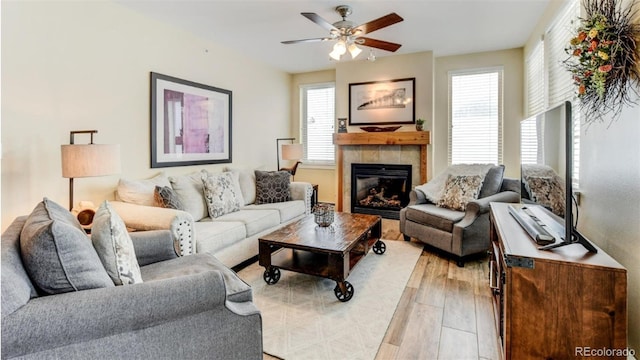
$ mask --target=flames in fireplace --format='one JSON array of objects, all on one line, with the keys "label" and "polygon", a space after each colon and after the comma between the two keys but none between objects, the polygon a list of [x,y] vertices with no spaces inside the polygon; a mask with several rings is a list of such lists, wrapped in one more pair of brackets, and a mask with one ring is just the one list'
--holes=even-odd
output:
[{"label": "flames in fireplace", "polygon": [[352,187],[351,208],[352,212],[359,213],[376,214],[387,218],[398,219],[400,210],[408,204],[408,191],[411,187],[411,165],[366,164],[352,164]]}]

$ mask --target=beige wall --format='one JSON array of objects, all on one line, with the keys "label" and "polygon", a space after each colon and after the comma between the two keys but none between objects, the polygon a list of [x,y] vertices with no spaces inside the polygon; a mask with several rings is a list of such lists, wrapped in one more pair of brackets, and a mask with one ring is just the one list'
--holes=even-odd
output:
[{"label": "beige wall", "polygon": [[[275,139],[290,132],[290,75],[179,30],[144,17],[113,2],[2,2],[2,40],[2,229],[6,228],[15,216],[29,213],[41,198],[46,196],[66,206],[68,202],[68,180],[61,177],[60,145],[68,143],[70,130],[97,129],[96,143],[120,143],[122,152],[122,177],[143,178],[156,174],[159,170],[150,168],[149,131],[150,71],[156,72],[233,91],[233,165],[274,169],[276,164]],[[97,178],[84,178],[75,180],[75,199],[98,201],[112,198],[115,186],[120,175]],[[201,167],[166,168],[167,174],[179,174],[195,171]],[[224,165],[211,165],[206,168],[219,169]],[[80,136],[76,142],[86,140]]]},{"label": "beige wall", "polygon": [[449,129],[448,86],[448,75],[449,71],[503,66],[503,131],[502,135],[503,145],[503,162],[506,168],[505,176],[514,177],[519,177],[519,127],[519,123],[523,118],[523,55],[522,48],[513,49],[455,56],[441,57],[436,58],[435,65],[435,93],[434,107],[435,119],[433,125],[433,165],[435,174],[445,169],[448,165],[448,133]]},{"label": "beige wall", "polygon": [[[640,143],[637,139],[640,135],[640,106],[626,107],[617,121],[608,126],[609,117],[605,118],[605,123],[582,128],[580,151],[580,185],[581,199],[578,228],[580,232],[603,249],[627,269],[628,317],[628,335],[629,347],[636,351],[640,351],[640,279],[640,180]],[[553,1],[527,43],[526,51],[540,36],[549,25],[566,1]],[[598,292],[597,288],[584,290]],[[623,3],[627,5],[632,1],[627,0]],[[640,15],[635,22],[640,23]],[[640,102],[636,96],[635,101]]]}]

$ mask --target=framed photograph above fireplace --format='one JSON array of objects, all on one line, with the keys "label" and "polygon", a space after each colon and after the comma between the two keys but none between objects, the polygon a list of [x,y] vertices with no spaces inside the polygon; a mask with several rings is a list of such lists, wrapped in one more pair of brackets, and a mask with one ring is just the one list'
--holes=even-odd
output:
[{"label": "framed photograph above fireplace", "polygon": [[232,95],[231,91],[151,72],[151,168],[222,163],[231,163]]},{"label": "framed photograph above fireplace", "polygon": [[349,125],[370,125],[393,124],[411,124],[415,122],[415,78],[400,79],[383,81],[377,81],[349,84]]}]

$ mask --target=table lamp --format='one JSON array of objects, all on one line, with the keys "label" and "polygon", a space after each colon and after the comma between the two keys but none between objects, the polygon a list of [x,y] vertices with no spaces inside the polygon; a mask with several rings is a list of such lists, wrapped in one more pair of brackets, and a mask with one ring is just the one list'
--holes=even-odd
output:
[{"label": "table lamp", "polygon": [[[292,142],[296,139],[294,138],[277,138],[277,155],[278,157],[277,168],[282,171],[288,171],[294,177],[298,166],[301,162],[299,160],[303,158],[303,148],[302,144],[296,144]],[[282,160],[295,160],[296,162],[292,167],[288,168],[280,168],[279,164],[280,156],[280,150],[282,150]],[[279,144],[280,141],[291,141],[291,144],[283,144],[281,147]]]},{"label": "table lamp", "polygon": [[[120,173],[120,146],[117,144],[93,144],[93,136],[98,130],[70,131],[70,145],[61,145],[62,171],[62,176],[69,179],[69,209],[72,210],[73,206],[73,182],[74,178],[85,177],[93,177],[110,175]],[[90,134],[90,144],[74,144],[74,136],[77,134]]]}]

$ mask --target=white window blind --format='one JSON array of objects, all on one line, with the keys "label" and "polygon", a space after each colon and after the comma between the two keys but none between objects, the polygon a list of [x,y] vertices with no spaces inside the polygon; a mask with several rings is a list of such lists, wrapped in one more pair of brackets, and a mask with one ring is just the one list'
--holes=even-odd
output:
[{"label": "white window blind", "polygon": [[538,164],[540,159],[538,157],[539,152],[538,151],[538,128],[536,118],[532,117],[521,122],[521,164]]},{"label": "white window blind", "polygon": [[450,164],[471,163],[489,163],[500,164],[502,160],[502,68],[449,72],[449,106],[449,121],[449,147],[448,158]]},{"label": "white window blind", "polygon": [[574,190],[578,189],[580,168],[580,133],[581,115],[578,109],[575,94],[575,86],[570,72],[563,66],[562,62],[570,56],[564,52],[574,34],[576,24],[574,23],[580,16],[580,0],[572,0],[559,14],[545,34],[545,55],[548,54],[546,59],[547,67],[548,93],[547,106],[550,107],[556,106],[564,101],[571,101],[573,105],[573,162],[572,177]]},{"label": "white window blind", "polygon": [[545,108],[545,78],[544,55],[544,41],[540,40],[532,49],[525,63],[527,100],[527,114],[530,116],[542,112]]},{"label": "white window blind", "polygon": [[301,86],[301,127],[302,139],[304,150],[304,157],[303,162],[309,164],[334,164],[335,160],[335,148],[333,144],[333,138],[335,118],[335,85],[331,83],[307,85]]}]

